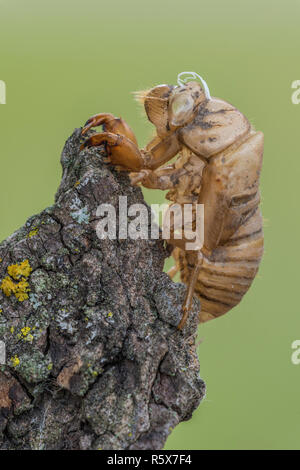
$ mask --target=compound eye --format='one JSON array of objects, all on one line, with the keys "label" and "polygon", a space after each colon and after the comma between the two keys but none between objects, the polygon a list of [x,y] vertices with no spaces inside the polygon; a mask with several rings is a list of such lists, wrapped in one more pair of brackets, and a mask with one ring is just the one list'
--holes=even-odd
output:
[{"label": "compound eye", "polygon": [[184,93],[179,93],[175,95],[172,101],[171,106],[171,124],[174,126],[179,126],[185,124],[190,118],[193,111],[194,105],[194,101],[189,93],[183,92]]}]

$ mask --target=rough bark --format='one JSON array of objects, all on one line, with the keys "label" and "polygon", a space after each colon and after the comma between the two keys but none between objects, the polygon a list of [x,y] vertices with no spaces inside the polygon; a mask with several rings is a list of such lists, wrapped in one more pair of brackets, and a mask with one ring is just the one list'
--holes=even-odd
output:
[{"label": "rough bark", "polygon": [[54,205],[28,220],[23,226],[0,245],[0,282],[9,276],[9,266],[28,260],[33,271],[27,277],[30,287],[29,298],[21,301],[12,293],[9,297],[0,289],[0,339],[6,343],[7,360],[0,370],[0,449],[161,449],[171,431],[180,421],[189,419],[204,395],[205,386],[199,375],[199,365],[195,347],[198,305],[194,304],[194,309],[183,332],[177,331],[185,289],[182,284],[173,283],[162,270],[166,253],[163,242],[158,240],[99,240],[95,230],[97,222],[96,210],[100,203],[111,203],[117,208],[119,195],[128,196],[128,204],[144,202],[140,189],[132,187],[126,174],[120,173],[103,161],[105,148],[79,151],[81,129],[77,129],[67,141],[61,157],[63,176]]}]

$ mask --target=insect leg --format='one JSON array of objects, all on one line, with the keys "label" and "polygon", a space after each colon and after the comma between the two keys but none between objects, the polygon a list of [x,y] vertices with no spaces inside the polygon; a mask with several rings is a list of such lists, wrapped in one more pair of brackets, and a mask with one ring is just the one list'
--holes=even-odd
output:
[{"label": "insect leg", "polygon": [[115,134],[119,134],[124,136],[131,140],[131,141],[137,145],[137,141],[135,135],[130,127],[122,118],[118,118],[109,113],[101,113],[91,117],[86,123],[82,131],[82,135],[86,134],[91,127],[96,127],[102,125],[104,126],[104,130]]},{"label": "insect leg", "polygon": [[181,320],[177,328],[181,330],[185,324],[189,314],[191,308],[193,297],[194,292],[198,277],[199,274],[203,263],[203,256],[201,252],[199,252],[198,255],[198,259],[196,264],[190,276],[188,284],[188,288],[186,294],[184,302],[182,309],[183,311],[183,315]]},{"label": "insect leg", "polygon": [[101,133],[98,133],[93,135],[84,142],[81,147],[81,150],[87,147],[95,146],[99,146],[106,142],[110,162],[115,165],[117,165],[120,169],[138,171],[144,166],[144,161],[143,156],[136,145],[129,139],[125,136],[108,132]]},{"label": "insect leg", "polygon": [[180,177],[186,172],[183,168],[177,169],[171,164],[170,166],[157,169],[153,171],[152,170],[144,169],[139,172],[130,174],[131,184],[136,185],[140,183],[144,186],[150,189],[158,189],[165,190],[170,189],[174,187],[174,181],[178,181]]},{"label": "insect leg", "polygon": [[178,265],[174,265],[173,267],[169,269],[167,273],[172,280],[173,278],[177,273],[179,271],[179,267]]},{"label": "insect leg", "polygon": [[154,170],[158,168],[169,161],[178,154],[182,147],[175,133],[168,135],[161,139],[156,138],[147,145],[143,152],[145,160],[145,168],[149,169]]}]

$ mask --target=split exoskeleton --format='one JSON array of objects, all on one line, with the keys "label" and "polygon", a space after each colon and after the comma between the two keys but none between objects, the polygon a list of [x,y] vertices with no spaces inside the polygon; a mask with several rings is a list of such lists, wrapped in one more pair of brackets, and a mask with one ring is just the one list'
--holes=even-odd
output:
[{"label": "split exoskeleton", "polygon": [[[174,203],[183,204],[204,204],[204,241],[201,249],[187,251],[185,247],[187,240],[174,238],[172,230],[169,241],[173,248],[172,254],[177,264],[169,272],[172,278],[179,269],[182,281],[188,286],[183,308],[183,316],[177,328],[182,328],[187,318],[195,292],[201,301],[200,321],[204,322],[223,314],[238,304],[250,286],[257,272],[263,252],[262,218],[259,208],[260,197],[259,182],[263,153],[263,133],[255,131],[245,116],[235,107],[223,100],[211,97],[205,82],[179,80],[179,86],[160,85],[139,94],[149,120],[155,125],[157,135],[144,149],[140,150],[133,132],[123,120],[110,114],[99,114],[88,120],[82,132],[84,134],[92,127],[103,125],[104,132],[93,135],[84,142],[83,147],[100,145],[106,143],[110,162],[122,170],[129,171],[132,183],[155,189],[169,190],[166,197]],[[171,165],[163,166],[177,155],[177,159]]]}]

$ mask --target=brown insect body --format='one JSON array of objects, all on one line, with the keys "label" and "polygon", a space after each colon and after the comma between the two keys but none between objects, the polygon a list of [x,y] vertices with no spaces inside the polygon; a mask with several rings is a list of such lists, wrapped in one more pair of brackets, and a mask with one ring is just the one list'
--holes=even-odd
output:
[{"label": "brown insect body", "polygon": [[[99,145],[104,141],[108,143],[111,161],[123,170],[131,171],[132,184],[142,184],[149,188],[168,190],[166,198],[180,204],[204,204],[204,245],[199,251],[185,251],[186,239],[177,240],[172,231],[169,242],[174,248],[173,253],[176,263],[169,274],[173,276],[179,269],[182,281],[189,286],[183,308],[183,317],[178,328],[183,327],[190,309],[194,291],[201,299],[200,322],[220,316],[238,304],[250,286],[257,272],[263,252],[262,219],[259,208],[259,178],[262,164],[263,148],[263,134],[254,130],[245,116],[233,106],[220,99],[207,97],[199,83],[192,81],[182,86],[176,87],[161,85],[141,95],[149,120],[156,126],[157,136],[141,151],[137,148],[131,129],[124,123],[124,131],[118,127],[119,134],[106,132],[92,136],[84,145]],[[106,130],[116,126],[114,116],[101,114],[90,119],[83,132],[93,126],[105,123]],[[171,165],[161,166],[177,155],[177,160]]]},{"label": "brown insect body", "polygon": [[[263,135],[250,129],[238,144],[236,143],[212,157],[203,171],[202,182],[198,203],[204,204],[205,215],[203,257],[201,268],[196,281],[195,290],[201,301],[200,321],[206,321],[225,313],[239,303],[243,296],[249,288],[257,272],[263,252],[263,243],[262,220],[259,208],[260,197],[259,192],[259,174],[262,160],[263,144]],[[182,282],[188,283],[197,262],[197,255],[193,252],[186,252],[177,247],[173,253],[177,266],[180,270]]]}]

